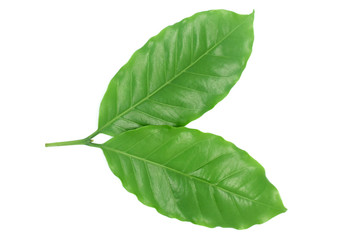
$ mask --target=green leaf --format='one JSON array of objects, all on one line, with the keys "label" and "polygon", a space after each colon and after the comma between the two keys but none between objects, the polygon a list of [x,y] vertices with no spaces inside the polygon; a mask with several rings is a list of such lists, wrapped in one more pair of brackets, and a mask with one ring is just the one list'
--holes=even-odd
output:
[{"label": "green leaf", "polygon": [[117,136],[100,146],[105,155],[112,172],[121,179],[124,186],[129,192],[134,193],[141,202],[156,209],[160,213],[166,216],[210,227],[220,226],[241,229],[247,228],[255,224],[260,224],[281,213],[286,211],[276,188],[267,180],[263,167],[244,151],[220,137],[215,135],[181,127],[177,128],[166,126],[147,126],[123,133]]},{"label": "green leaf", "polygon": [[149,40],[142,48],[135,52],[128,62],[119,71],[113,78],[110,83],[101,104],[98,129],[91,137],[99,133],[103,133],[114,136],[119,133],[146,125],[159,125],[182,126],[199,117],[212,108],[227,95],[230,90],[237,81],[245,67],[252,50],[253,38],[253,25],[254,13],[247,15],[241,15],[225,10],[214,10],[198,13],[162,30],[159,34]]}]

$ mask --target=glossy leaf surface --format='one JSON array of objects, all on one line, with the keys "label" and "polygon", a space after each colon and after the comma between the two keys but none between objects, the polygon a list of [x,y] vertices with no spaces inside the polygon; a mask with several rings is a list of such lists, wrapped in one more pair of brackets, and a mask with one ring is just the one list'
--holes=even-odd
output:
[{"label": "glossy leaf surface", "polygon": [[119,133],[146,125],[159,125],[182,126],[199,117],[204,113],[212,108],[227,95],[231,88],[236,83],[245,67],[252,50],[253,38],[253,24],[254,14],[246,15],[241,15],[225,10],[214,10],[198,13],[162,30],[159,34],[149,40],[142,48],[135,52],[129,61],[119,71],[111,81],[100,106],[99,123],[97,133],[103,133],[114,136]]},{"label": "glossy leaf surface", "polygon": [[155,208],[162,214],[171,217],[210,227],[220,226],[241,229],[247,228],[255,224],[263,223],[276,215],[286,211],[276,188],[267,180],[263,167],[244,151],[220,137],[215,135],[181,127],[177,128],[166,126],[147,126],[123,133],[110,140],[101,146],[111,169],[114,174],[120,178],[125,188],[130,192],[135,194],[142,203]]}]

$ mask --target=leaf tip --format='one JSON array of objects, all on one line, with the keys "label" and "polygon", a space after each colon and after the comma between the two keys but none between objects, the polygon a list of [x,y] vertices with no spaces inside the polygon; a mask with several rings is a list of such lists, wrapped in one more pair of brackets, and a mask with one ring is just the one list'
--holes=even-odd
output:
[{"label": "leaf tip", "polygon": [[252,18],[253,19],[254,19],[255,11],[255,9],[253,9],[253,10],[248,16]]},{"label": "leaf tip", "polygon": [[283,209],[282,213],[288,212],[286,211],[289,210],[285,207],[283,207]]}]

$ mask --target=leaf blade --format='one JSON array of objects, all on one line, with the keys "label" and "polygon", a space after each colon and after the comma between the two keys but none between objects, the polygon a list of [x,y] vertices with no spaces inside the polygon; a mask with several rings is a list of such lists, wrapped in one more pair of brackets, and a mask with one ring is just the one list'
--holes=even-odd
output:
[{"label": "leaf blade", "polygon": [[[100,108],[98,131],[112,136],[130,129],[146,125],[161,125],[182,126],[199,117],[204,113],[212,108],[227,95],[231,88],[239,78],[251,53],[253,40],[253,14],[247,15],[240,15],[226,10],[213,10],[205,12],[198,13],[175,24],[166,28],[157,35],[149,40],[142,48],[135,52],[127,64],[123,66],[111,81],[102,101]],[[135,124],[130,125],[125,122],[131,121]]]},{"label": "leaf blade", "polygon": [[[264,222],[286,210],[275,187],[267,180],[263,168],[245,152],[218,136],[186,128],[175,128],[167,126],[147,126],[121,134],[106,143],[101,147],[105,155],[111,169],[116,176],[120,178],[125,188],[136,195],[140,201],[149,206],[153,207],[159,212],[164,215],[210,227],[221,226],[242,229]],[[130,169],[130,164],[133,170],[135,165],[136,172]],[[146,137],[149,141],[140,141]],[[134,141],[139,143],[134,147]]]}]

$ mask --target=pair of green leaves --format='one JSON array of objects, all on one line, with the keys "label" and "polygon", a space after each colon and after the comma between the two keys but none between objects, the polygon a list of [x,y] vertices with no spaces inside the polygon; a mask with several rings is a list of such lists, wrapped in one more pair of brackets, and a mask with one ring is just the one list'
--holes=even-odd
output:
[{"label": "pair of green leaves", "polygon": [[[136,195],[141,202],[154,208],[163,215],[210,227],[220,226],[242,229],[261,223],[286,210],[282,203],[278,191],[267,179],[263,167],[244,151],[218,136],[182,127],[212,108],[227,95],[231,88],[238,80],[252,51],[254,14],[241,15],[222,9],[198,13],[162,30],[158,35],[150,39],[142,48],[137,51],[112,79],[101,103],[98,130],[85,139],[46,145],[51,146],[82,144],[101,148],[113,173],[120,178],[125,188]],[[99,133],[111,135],[112,139],[103,144],[92,143],[91,139]]]}]

